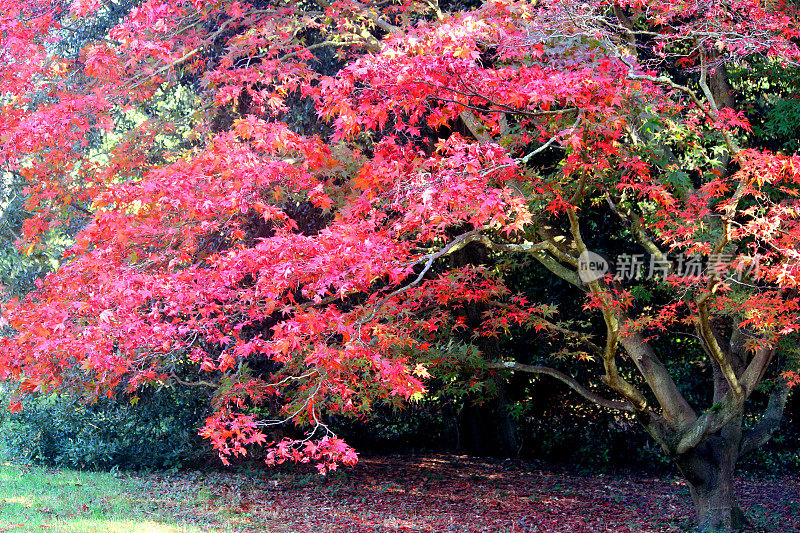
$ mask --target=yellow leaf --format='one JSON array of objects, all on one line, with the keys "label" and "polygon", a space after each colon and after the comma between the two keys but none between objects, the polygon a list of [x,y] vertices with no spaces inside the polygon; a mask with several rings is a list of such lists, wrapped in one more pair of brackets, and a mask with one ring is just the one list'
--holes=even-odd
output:
[{"label": "yellow leaf", "polygon": [[420,364],[417,364],[413,370],[413,374],[423,378],[430,378],[431,376],[424,365]]}]

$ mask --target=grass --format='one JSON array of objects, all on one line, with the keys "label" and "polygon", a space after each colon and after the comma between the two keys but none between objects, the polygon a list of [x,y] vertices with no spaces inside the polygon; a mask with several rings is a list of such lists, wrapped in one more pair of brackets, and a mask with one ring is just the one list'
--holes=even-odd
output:
[{"label": "grass", "polygon": [[50,531],[56,532],[185,533],[220,531],[226,530],[191,523],[159,509],[159,502],[163,501],[159,494],[153,494],[146,482],[131,476],[97,472],[82,472],[7,464],[0,465],[0,532]]},{"label": "grass", "polygon": [[[566,472],[518,468],[498,469],[497,463],[469,460],[452,467],[446,457],[415,458],[391,457],[363,458],[357,467],[325,477],[309,475],[307,465],[246,473],[220,470],[140,473],[84,472],[9,464],[0,465],[0,533],[8,531],[192,533],[353,533],[412,529],[420,532],[519,531],[519,526],[538,530],[661,533],[690,528],[694,518],[684,482],[640,476],[588,476]],[[757,531],[781,533],[800,530],[800,482],[795,475],[771,480],[739,480],[736,488]]]}]

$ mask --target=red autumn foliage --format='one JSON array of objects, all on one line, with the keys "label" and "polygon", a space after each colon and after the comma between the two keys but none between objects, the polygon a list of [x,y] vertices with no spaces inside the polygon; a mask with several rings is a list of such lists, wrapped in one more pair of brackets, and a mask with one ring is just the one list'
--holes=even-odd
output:
[{"label": "red autumn foliage", "polygon": [[[37,291],[4,305],[3,315],[15,333],[0,342],[0,378],[19,380],[23,394],[71,386],[91,397],[148,383],[186,383],[177,373],[188,366],[201,374],[195,384],[216,387],[215,412],[201,431],[224,458],[270,440],[267,427],[290,421],[312,428],[306,439],[272,442],[269,462],[317,460],[322,471],[355,461],[355,454],[324,425],[322,412],[361,413],[377,398],[409,398],[424,391],[432,347],[444,327],[461,327],[448,310],[467,301],[501,304],[483,323],[483,334],[495,335],[514,324],[580,339],[601,359],[609,400],[555,370],[505,361],[487,366],[552,375],[597,403],[634,414],[697,487],[698,518],[730,525],[731,516],[711,516],[718,478],[691,469],[719,437],[744,451],[770,435],[797,375],[796,358],[780,351],[797,335],[800,158],[745,146],[750,125],[726,92],[725,66],[757,57],[792,65],[799,61],[797,15],[781,2],[543,1],[490,0],[477,9],[448,13],[433,2],[406,0],[384,5],[345,0],[306,3],[151,0],[141,3],[68,55],[60,45],[84,22],[110,17],[110,4],[92,1],[0,0],[0,159],[5,171],[26,179],[29,211],[22,249],[31,254],[51,230],[79,216],[87,223],[58,269],[43,279]],[[662,311],[641,304],[618,278],[580,279],[580,257],[594,245],[584,237],[592,209],[603,204],[616,214],[628,240],[658,258],[675,252],[713,258],[724,254],[732,268],[758,264],[744,281],[732,279],[725,268],[687,277],[664,276],[674,298]],[[602,343],[555,321],[551,310],[508,292],[500,273],[481,267],[453,267],[446,258],[466,246],[480,246],[496,255],[525,254],[586,294],[585,311],[605,329]],[[675,324],[691,327],[715,371],[714,405],[701,410],[686,401],[647,338],[668,333]],[[741,436],[741,408],[764,378],[780,375],[762,425]],[[287,125],[298,102],[308,102],[333,130],[324,136],[305,136]],[[182,91],[192,93],[190,109],[176,118],[152,110]],[[319,50],[333,51],[341,67],[335,75],[321,74]],[[282,404],[278,419],[258,419],[252,410],[270,401]],[[313,228],[301,222],[301,209],[319,219]],[[623,364],[643,378],[636,383],[618,368]],[[671,176],[679,169],[698,177],[679,181]],[[728,463],[708,467],[727,473]]]}]

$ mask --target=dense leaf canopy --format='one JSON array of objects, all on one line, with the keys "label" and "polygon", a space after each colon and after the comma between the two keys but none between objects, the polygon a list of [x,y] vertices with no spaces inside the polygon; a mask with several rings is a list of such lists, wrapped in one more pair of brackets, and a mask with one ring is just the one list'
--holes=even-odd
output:
[{"label": "dense leaf canopy", "polygon": [[[530,336],[555,335],[576,343],[579,359],[599,362],[605,388],[586,385],[555,369],[509,361],[483,361],[484,367],[551,375],[600,405],[633,413],[670,456],[682,457],[728,426],[765,376],[773,381],[773,397],[761,423],[743,440],[742,450],[771,434],[797,374],[798,293],[800,158],[759,147],[744,111],[737,109],[726,71],[764,65],[786,69],[800,62],[796,13],[779,1],[489,1],[472,9],[408,0],[387,3],[151,0],[136,4],[103,1],[0,0],[0,159],[4,180],[27,183],[23,252],[34,255],[65,224],[83,226],[59,268],[38,282],[36,290],[3,306],[9,334],[0,345],[0,377],[21,381],[22,393],[71,388],[90,398],[150,382],[214,387],[216,413],[201,430],[224,458],[270,440],[269,427],[293,421],[311,429],[305,438],[273,442],[268,461],[315,460],[322,471],[357,457],[324,423],[324,412],[364,414],[376,398],[406,399],[425,392],[424,378],[467,353],[442,340],[465,325],[460,308],[478,302],[486,310],[474,333],[477,338],[525,328]],[[713,406],[693,406],[683,397],[651,340],[689,331],[714,368]],[[506,288],[502,258],[536,262],[581,294],[587,327]],[[611,250],[586,229],[613,224],[620,238],[661,266],[624,275],[586,270],[587,259],[603,259]],[[494,259],[485,264],[450,261],[456,251],[480,247]],[[675,258],[698,260],[702,268],[688,276]],[[649,304],[643,289],[663,295]]]}]

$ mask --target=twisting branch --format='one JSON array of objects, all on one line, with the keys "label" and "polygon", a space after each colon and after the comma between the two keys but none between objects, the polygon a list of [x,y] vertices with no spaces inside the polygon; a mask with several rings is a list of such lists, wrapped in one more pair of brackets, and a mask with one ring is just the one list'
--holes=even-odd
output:
[{"label": "twisting branch", "polygon": [[528,241],[521,243],[497,243],[493,241],[488,237],[484,235],[477,235],[474,239],[493,251],[504,252],[511,252],[534,253],[551,248],[552,247],[551,243],[545,242],[528,242]]},{"label": "twisting branch", "polygon": [[483,234],[474,239],[493,251],[506,252],[517,252],[530,254],[541,264],[556,276],[581,290],[585,290],[585,286],[575,271],[562,265],[559,260],[574,267],[578,265],[578,259],[562,251],[550,239],[539,242],[509,243],[496,243]]},{"label": "twisting branch", "polygon": [[[720,281],[720,275],[715,273],[708,277],[706,292],[699,296],[695,301],[698,311],[698,320],[699,332],[710,355],[719,366],[720,370],[734,393],[735,397],[743,399],[744,393],[731,363],[729,355],[725,353],[719,345],[711,328],[710,317],[708,302]],[[713,248],[712,255],[720,254],[729,241],[728,237],[727,224],[724,223],[724,232]]]},{"label": "twisting branch", "polygon": [[[620,375],[615,360],[619,338],[619,321],[615,312],[604,305],[601,310],[606,326],[606,344],[603,355],[604,368],[605,372],[603,380],[608,386],[626,398],[635,408],[639,413],[648,411],[647,400],[637,388]],[[567,209],[571,231],[576,247],[581,254],[589,252],[582,238],[578,218],[574,208]],[[588,282],[590,290],[595,294],[599,295],[606,292],[597,280]]]},{"label": "twisting branch", "polygon": [[577,288],[585,292],[586,287],[576,272],[573,270],[564,266],[550,255],[543,251],[533,254],[533,257],[543,266],[553,274]]},{"label": "twisting branch", "polygon": [[[630,331],[620,337],[620,342],[634,364],[647,383],[662,411],[664,421],[669,428],[678,428],[687,427],[696,420],[697,415],[681,393],[669,372],[640,332]],[[620,314],[619,320],[624,323],[630,320],[625,314]]]},{"label": "twisting branch", "polygon": [[387,302],[392,298],[420,284],[436,260],[442,257],[453,253],[461,249],[469,243],[480,239],[480,233],[481,229],[474,229],[458,236],[436,252],[421,257],[411,264],[420,264],[424,262],[423,268],[413,281],[391,292],[374,305],[369,315],[357,321],[357,324],[362,325],[370,321],[382,307]]},{"label": "twisting branch", "polygon": [[608,408],[615,409],[631,413],[635,412],[634,408],[630,403],[610,400],[602,397],[594,393],[582,385],[573,378],[555,369],[549,367],[534,365],[530,365],[513,362],[501,362],[497,363],[490,363],[486,366],[491,369],[502,369],[550,376],[564,383],[576,392],[586,399],[598,405]]},{"label": "twisting branch", "polygon": [[[754,389],[774,354],[774,349],[765,347],[760,349],[737,381],[740,386],[740,393],[736,393],[731,387],[721,400],[708,409],[690,425],[683,430],[676,442],[675,450],[677,454],[682,454],[696,447],[707,438],[721,429],[735,416],[741,412],[744,402]],[[769,415],[765,413],[763,431],[769,430],[768,434],[761,435],[764,443],[772,432],[771,425],[776,422],[770,420],[782,414],[782,403],[786,400],[781,398],[782,391],[777,391],[770,399],[771,407],[766,408]],[[750,446],[754,446],[758,439],[757,435],[753,435]],[[780,406],[780,414],[777,412]]]}]

